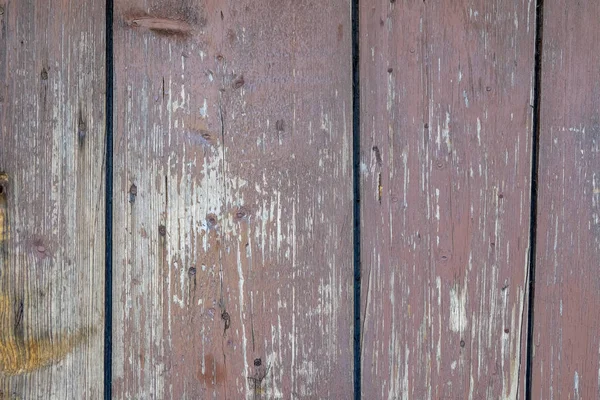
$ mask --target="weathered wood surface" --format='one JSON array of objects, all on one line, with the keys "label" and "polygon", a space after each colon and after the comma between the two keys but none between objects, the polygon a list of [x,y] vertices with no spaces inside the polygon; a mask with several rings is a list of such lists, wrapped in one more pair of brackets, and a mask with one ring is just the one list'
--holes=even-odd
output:
[{"label": "weathered wood surface", "polygon": [[363,325],[362,336],[362,371],[363,399],[469,399],[516,398],[523,389],[526,309],[532,120],[532,78],[534,66],[535,3],[530,1],[460,1],[447,2],[361,1],[361,70],[362,280]]},{"label": "weathered wood surface", "polygon": [[597,28],[600,20],[600,3],[593,1],[569,2],[563,0],[544,3],[543,47],[538,199],[537,254],[535,282],[532,399],[600,399],[600,276],[597,271],[600,260],[600,85],[600,32]]},{"label": "weathered wood surface", "polygon": [[105,1],[99,0],[49,2],[42,0],[32,1],[4,0],[0,2],[0,173],[0,345],[0,399],[100,399],[103,392],[103,351],[104,277],[104,150],[105,134],[104,25],[103,21]]},{"label": "weathered wood surface", "polygon": [[323,2],[266,0],[254,1],[118,1],[115,10],[115,99],[114,306],[113,391],[115,398],[202,399],[352,398],[352,220],[350,3],[346,0]]}]

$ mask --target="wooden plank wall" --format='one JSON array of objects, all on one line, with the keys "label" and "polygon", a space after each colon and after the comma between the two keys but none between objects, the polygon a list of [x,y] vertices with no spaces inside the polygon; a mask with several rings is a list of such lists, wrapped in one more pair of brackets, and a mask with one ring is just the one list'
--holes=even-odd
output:
[{"label": "wooden plank wall", "polygon": [[62,2],[1,0],[0,8],[0,399],[99,399],[103,396],[104,244],[105,65],[104,24],[94,22],[90,15],[103,17],[105,10],[105,0],[66,0]]},{"label": "wooden plank wall", "polygon": [[543,49],[539,164],[537,253],[534,312],[532,399],[600,399],[600,277],[598,268],[600,257],[600,114],[598,109],[600,102],[600,32],[597,28],[600,20],[600,3],[593,1],[572,2],[561,0],[544,2]]},{"label": "wooden plank wall", "polygon": [[[353,264],[351,0],[116,0],[114,19],[115,81],[114,169],[113,396],[118,399],[201,399],[351,398],[353,393]],[[521,398],[525,396],[530,230],[536,14],[535,0],[459,0],[446,2],[379,0],[360,2],[362,309],[361,343],[362,395],[365,399]],[[103,397],[105,161],[105,0],[0,1],[0,399],[98,399]],[[597,267],[600,256],[600,198],[599,123],[600,6],[596,1],[544,1],[538,171],[531,399],[600,399],[600,288]]]},{"label": "wooden plank wall", "polygon": [[138,1],[118,0],[115,9],[115,61],[114,290],[113,393],[115,398],[264,399],[287,398],[350,398],[352,391],[352,174],[350,1],[342,0],[325,2],[266,0],[224,0]]},{"label": "wooden plank wall", "polygon": [[493,398],[516,399],[522,389],[526,330],[527,268],[530,198],[530,179],[535,23],[535,5],[526,1],[465,0],[448,2],[392,1],[360,2],[361,105],[362,247],[362,366],[363,398],[468,399]]}]

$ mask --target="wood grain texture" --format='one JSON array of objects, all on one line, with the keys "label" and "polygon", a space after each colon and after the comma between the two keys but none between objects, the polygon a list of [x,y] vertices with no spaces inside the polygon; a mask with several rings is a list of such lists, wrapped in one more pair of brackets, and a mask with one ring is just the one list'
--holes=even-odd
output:
[{"label": "wood grain texture", "polygon": [[600,399],[600,278],[598,274],[600,255],[600,94],[600,33],[596,28],[600,19],[600,4],[595,1],[568,2],[561,0],[544,3],[544,15],[538,198],[537,253],[535,282],[532,399]]},{"label": "wood grain texture", "polygon": [[346,0],[323,2],[281,0],[137,1],[118,0],[115,12],[115,80],[114,343],[114,398],[207,399],[351,398],[352,394],[352,221],[350,3]]},{"label": "wood grain texture", "polygon": [[103,398],[103,356],[104,272],[104,156],[105,148],[104,1],[96,0],[54,2],[3,0],[0,4],[0,325],[0,399],[64,399]]},{"label": "wood grain texture", "polygon": [[523,390],[523,365],[526,334],[527,265],[529,220],[532,119],[532,81],[534,63],[535,5],[532,1],[501,1],[467,0],[447,2],[399,1],[361,2],[360,18],[362,229],[362,303],[363,307],[362,356],[363,399],[515,399]]}]

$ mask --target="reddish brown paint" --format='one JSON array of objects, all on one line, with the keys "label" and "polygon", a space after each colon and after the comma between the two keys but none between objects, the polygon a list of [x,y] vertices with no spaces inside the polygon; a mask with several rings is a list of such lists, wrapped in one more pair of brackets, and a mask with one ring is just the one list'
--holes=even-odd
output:
[{"label": "reddish brown paint", "polygon": [[[352,218],[350,1],[340,0],[325,2],[265,0],[117,1],[115,5],[115,93],[114,306],[113,391],[115,398],[207,399],[346,398],[352,397]],[[131,24],[131,10],[139,10],[153,19],[141,22],[146,28],[185,23],[189,25],[189,35],[163,35]],[[132,183],[136,188],[135,202],[130,201]]]},{"label": "reddish brown paint", "polygon": [[532,399],[600,399],[600,278],[598,272],[600,256],[600,173],[599,98],[600,32],[595,28],[600,18],[600,4],[595,1],[569,2],[561,0],[544,2],[544,15],[538,201],[537,249],[534,312]]},{"label": "reddish brown paint", "polygon": [[531,94],[534,65],[535,8],[531,2],[515,1],[392,2],[388,1],[360,2],[361,105],[362,247],[362,373],[363,399],[446,399],[515,398],[522,394],[526,329],[527,269],[532,122]]},{"label": "reddish brown paint", "polygon": [[104,277],[104,213],[105,95],[104,0],[64,0],[60,2],[0,0],[0,187],[0,359],[0,399],[97,398],[103,397],[103,351]]}]

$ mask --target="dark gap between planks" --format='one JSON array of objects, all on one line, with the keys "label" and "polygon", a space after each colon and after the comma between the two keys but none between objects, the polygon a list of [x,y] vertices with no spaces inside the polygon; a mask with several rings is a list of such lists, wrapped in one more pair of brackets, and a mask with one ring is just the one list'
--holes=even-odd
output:
[{"label": "dark gap between planks", "polygon": [[531,175],[531,198],[529,239],[530,243],[528,259],[529,260],[528,281],[528,289],[529,289],[527,317],[526,367],[525,398],[527,400],[531,399],[534,334],[534,311],[535,289],[536,253],[537,213],[538,208],[537,189],[538,187],[539,161],[540,119],[542,69],[543,25],[543,0],[537,0],[536,5],[535,61],[534,81],[533,118],[532,160]]},{"label": "dark gap between planks", "polygon": [[360,342],[361,330],[360,332],[361,320],[360,312],[361,306],[361,244],[360,197],[361,193],[360,186],[360,99],[359,42],[360,38],[359,33],[359,0],[352,0],[351,11],[352,37],[352,104],[353,164],[353,226],[354,254],[353,258],[354,272],[354,291],[353,289],[354,305],[353,350],[354,362],[353,374],[354,382],[354,400],[361,400],[361,349]]},{"label": "dark gap between planks", "polygon": [[114,79],[113,40],[113,0],[106,0],[105,33],[106,46],[105,53],[106,107],[106,170],[105,183],[106,187],[105,212],[105,307],[104,353],[104,400],[112,399],[112,244],[113,178],[113,83]]}]

